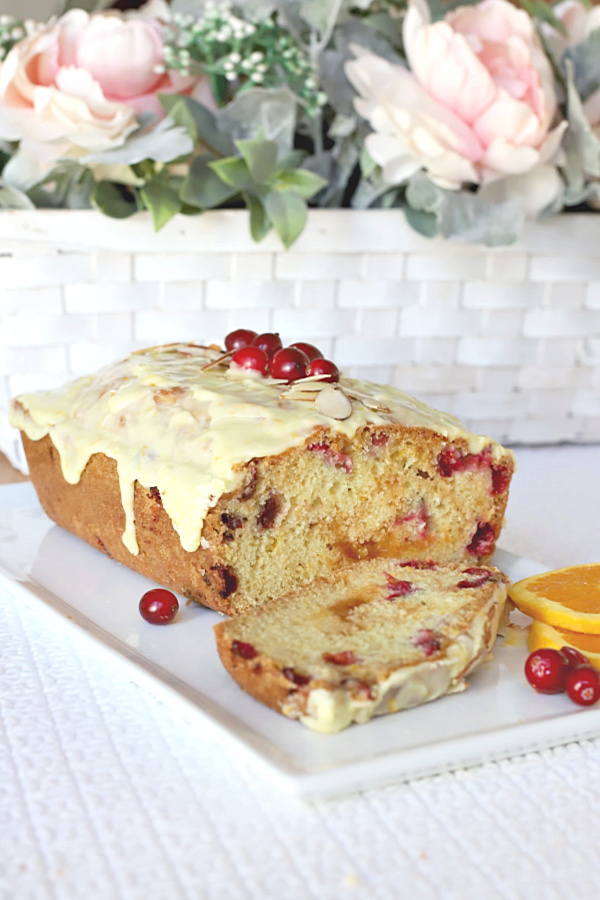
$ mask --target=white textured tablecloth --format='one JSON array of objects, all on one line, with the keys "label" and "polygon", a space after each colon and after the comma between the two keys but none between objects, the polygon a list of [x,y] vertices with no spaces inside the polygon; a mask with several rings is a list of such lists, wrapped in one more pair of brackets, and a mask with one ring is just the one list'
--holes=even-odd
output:
[{"label": "white textured tablecloth", "polygon": [[[122,677],[102,651],[94,652],[0,593],[0,900],[97,900],[179,900],[263,900],[371,898],[375,900],[507,900],[595,899],[600,896],[600,801],[600,740],[570,744],[556,749],[312,805],[277,792],[243,755],[231,750]],[[518,449],[519,473],[515,476],[502,547],[554,567],[600,559],[600,450],[599,446]]]}]

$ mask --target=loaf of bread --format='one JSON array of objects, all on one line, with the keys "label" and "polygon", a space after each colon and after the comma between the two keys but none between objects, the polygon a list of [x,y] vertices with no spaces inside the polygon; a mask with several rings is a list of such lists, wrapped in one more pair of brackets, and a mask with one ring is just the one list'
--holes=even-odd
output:
[{"label": "loaf of bread", "polygon": [[455,418],[428,407],[396,389],[342,377],[338,385],[307,377],[291,384],[234,366],[219,348],[177,343],[142,351],[59,389],[21,395],[12,402],[11,423],[21,430],[33,483],[48,517],[114,559],[206,606],[234,615],[356,561],[370,558],[430,559],[447,564],[467,560],[472,566],[490,560],[502,525],[514,463],[511,453],[489,438],[467,432]]},{"label": "loaf of bread", "polygon": [[404,563],[381,559],[359,562],[313,584],[214,626],[220,658],[231,675],[250,696],[320,732],[337,732],[353,722],[365,723],[375,716],[412,707],[466,687],[466,678],[488,654],[495,640],[507,592],[507,578],[495,568],[483,566],[440,566],[425,561]]}]

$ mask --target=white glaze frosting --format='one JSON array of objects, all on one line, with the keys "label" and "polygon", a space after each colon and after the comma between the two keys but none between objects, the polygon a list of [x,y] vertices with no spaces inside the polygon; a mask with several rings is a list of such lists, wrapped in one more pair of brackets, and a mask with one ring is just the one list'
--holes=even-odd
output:
[{"label": "white glaze frosting", "polygon": [[224,351],[185,343],[147,349],[100,370],[96,375],[82,377],[58,389],[20,395],[11,403],[10,422],[35,441],[49,434],[58,451],[65,481],[77,484],[90,457],[98,452],[116,460],[126,524],[123,541],[132,554],[138,554],[133,507],[133,490],[136,479],[145,488],[157,487],[185,551],[198,549],[205,515],[223,493],[234,490],[243,482],[242,466],[253,458],[274,455],[303,444],[313,431],[322,426],[351,438],[365,424],[379,425],[391,422],[432,429],[449,439],[460,437],[468,441],[470,452],[476,453],[491,444],[493,458],[507,452],[488,437],[471,434],[454,416],[439,412],[396,389],[342,377],[339,385],[353,405],[351,414],[342,420],[318,413],[314,401],[323,382],[305,379],[292,385],[218,361]]}]

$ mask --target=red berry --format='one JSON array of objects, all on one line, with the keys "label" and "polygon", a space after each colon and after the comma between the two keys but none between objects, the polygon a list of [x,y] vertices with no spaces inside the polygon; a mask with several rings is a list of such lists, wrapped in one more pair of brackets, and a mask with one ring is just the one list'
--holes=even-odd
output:
[{"label": "red berry", "polygon": [[320,376],[325,375],[326,377],[321,379],[322,381],[332,383],[339,381],[340,374],[336,365],[332,362],[323,358],[318,358],[311,361],[306,370],[306,376]]},{"label": "red berry", "polygon": [[246,369],[260,372],[261,376],[267,374],[269,360],[265,351],[258,347],[252,346],[244,346],[235,351],[232,357],[232,362],[241,367]]},{"label": "red berry", "polygon": [[225,347],[227,351],[234,351],[244,347],[249,346],[257,335],[255,331],[240,328],[229,333],[225,339]]},{"label": "red berry", "polygon": [[592,666],[588,664],[578,666],[568,670],[565,680],[565,689],[570,699],[579,705],[588,706],[597,702],[600,698],[600,673]]},{"label": "red berry", "polygon": [[252,342],[253,346],[258,347],[264,351],[270,360],[278,350],[282,348],[282,342],[278,333],[262,333],[264,334],[257,335]]},{"label": "red berry", "polygon": [[551,694],[563,691],[565,686],[565,678],[569,669],[567,661],[560,651],[550,648],[542,648],[530,654],[525,663],[525,674],[528,681],[537,692]]},{"label": "red berry", "polygon": [[560,651],[567,660],[568,663],[571,668],[582,665],[589,665],[589,661],[588,658],[575,648],[568,646],[563,646]]},{"label": "red berry", "polygon": [[270,362],[270,373],[273,378],[284,379],[289,383],[297,380],[306,376],[306,372],[309,360],[305,353],[300,350],[293,348],[285,348],[277,351],[272,358]]},{"label": "red berry", "polygon": [[312,361],[323,357],[322,352],[318,348],[313,345],[309,343],[303,342],[295,342],[290,345],[291,349],[292,348],[298,349],[305,353],[309,360]]},{"label": "red berry", "polygon": [[160,588],[156,588],[145,593],[142,597],[139,604],[139,611],[142,617],[148,622],[152,624],[166,624],[172,621],[178,612],[179,606],[177,599],[174,594],[167,590]]}]

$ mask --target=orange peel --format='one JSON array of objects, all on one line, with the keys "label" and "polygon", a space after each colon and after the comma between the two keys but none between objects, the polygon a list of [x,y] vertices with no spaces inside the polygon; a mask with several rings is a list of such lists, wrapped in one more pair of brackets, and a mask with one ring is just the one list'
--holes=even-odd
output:
[{"label": "orange peel", "polygon": [[520,611],[540,622],[573,632],[600,635],[600,563],[594,563],[567,567],[531,576],[515,583],[509,588],[509,597]]}]

